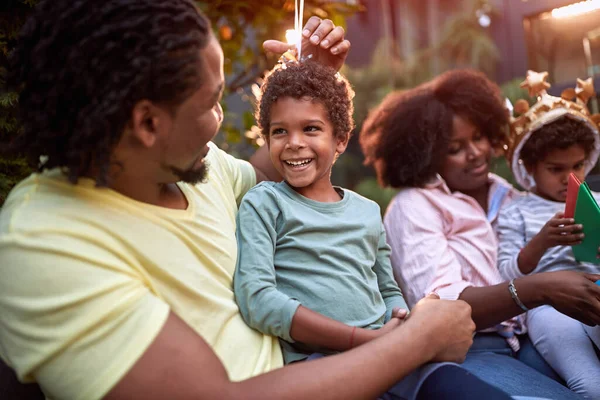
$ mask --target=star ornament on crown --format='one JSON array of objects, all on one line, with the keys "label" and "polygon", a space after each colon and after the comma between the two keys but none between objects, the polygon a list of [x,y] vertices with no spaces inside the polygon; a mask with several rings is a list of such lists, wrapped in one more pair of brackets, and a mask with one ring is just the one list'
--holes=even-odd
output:
[{"label": "star ornament on crown", "polygon": [[600,114],[592,115],[587,107],[588,100],[595,95],[592,78],[584,80],[577,78],[577,87],[564,90],[560,97],[551,96],[547,92],[551,85],[546,81],[548,77],[548,72],[539,73],[530,70],[520,86],[528,90],[530,97],[537,97],[537,101],[531,108],[526,100],[522,99],[517,101],[512,110],[517,116],[511,115],[510,122],[510,131],[507,143],[504,147],[506,156],[516,180],[524,189],[529,190],[533,187],[534,181],[527,171],[520,157],[520,153],[523,146],[533,133],[542,127],[565,116],[586,123],[595,134],[595,142],[594,149],[589,156],[585,165],[586,175],[593,168],[600,154],[600,137],[599,132]]}]

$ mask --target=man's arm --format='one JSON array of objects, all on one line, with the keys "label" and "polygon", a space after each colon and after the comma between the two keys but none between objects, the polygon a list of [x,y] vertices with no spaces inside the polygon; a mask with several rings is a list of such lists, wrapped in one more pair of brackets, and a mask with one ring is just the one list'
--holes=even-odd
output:
[{"label": "man's arm", "polygon": [[447,361],[462,362],[471,343],[474,325],[470,318],[470,307],[463,302],[426,299],[415,307],[407,322],[381,338],[348,352],[314,361],[297,363],[244,381],[235,383],[230,381],[224,368],[210,347],[175,314],[171,314],[162,330],[141,358],[104,399],[110,400],[190,399],[271,399],[284,400],[318,398],[323,400],[336,399],[373,399],[419,366],[430,361]]},{"label": "man's arm", "polygon": [[[519,298],[527,308],[532,309],[545,304],[553,306],[562,313],[591,326],[600,324],[600,287],[593,283],[600,279],[600,275],[584,274],[573,271],[557,271],[532,274],[515,280],[515,284]],[[461,293],[460,298],[472,306],[473,319],[477,325],[477,329],[481,330],[495,325],[523,313],[523,311],[511,297],[508,287],[508,281],[496,285],[484,287],[468,287]]]},{"label": "man's arm", "polygon": [[263,181],[271,181],[280,182],[282,178],[278,171],[274,167],[270,159],[269,153],[268,146],[265,144],[256,151],[251,157],[249,161],[254,168],[256,175],[256,182],[257,184]]}]

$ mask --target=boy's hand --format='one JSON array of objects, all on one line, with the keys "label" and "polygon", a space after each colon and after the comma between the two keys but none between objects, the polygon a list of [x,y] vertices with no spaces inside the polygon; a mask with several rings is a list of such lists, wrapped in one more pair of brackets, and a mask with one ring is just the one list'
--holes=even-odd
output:
[{"label": "boy's hand", "polygon": [[394,308],[390,319],[383,327],[375,331],[376,333],[376,338],[384,335],[390,332],[394,329],[403,324],[407,315],[408,315],[408,310],[399,308]]},{"label": "boy's hand", "polygon": [[546,249],[557,246],[571,246],[580,244],[584,238],[584,234],[582,232],[583,226],[575,223],[574,219],[570,218],[564,218],[564,213],[558,212],[546,223],[537,236]]}]

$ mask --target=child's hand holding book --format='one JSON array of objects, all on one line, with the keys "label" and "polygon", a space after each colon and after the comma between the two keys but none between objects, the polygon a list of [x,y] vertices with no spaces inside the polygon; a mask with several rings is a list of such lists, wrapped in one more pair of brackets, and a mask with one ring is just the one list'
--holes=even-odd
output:
[{"label": "child's hand holding book", "polygon": [[544,245],[545,249],[557,246],[574,246],[582,243],[584,236],[582,232],[583,228],[583,225],[575,223],[575,219],[571,218],[565,218],[563,212],[558,212],[547,222],[538,234],[540,240]]},{"label": "child's hand holding book", "polygon": [[548,221],[540,231],[520,252],[518,258],[518,264],[519,268],[523,274],[529,274],[534,270],[547,250],[556,246],[574,246],[582,243],[584,236],[582,232],[583,226],[580,224],[576,224],[574,218],[565,218],[563,212],[558,212]]}]

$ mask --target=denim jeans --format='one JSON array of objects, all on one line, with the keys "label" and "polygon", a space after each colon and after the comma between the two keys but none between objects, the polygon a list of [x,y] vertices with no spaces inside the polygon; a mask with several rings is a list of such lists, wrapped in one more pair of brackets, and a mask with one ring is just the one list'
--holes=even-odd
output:
[{"label": "denim jeans", "polygon": [[517,396],[566,400],[576,400],[582,398],[557,381],[558,377],[555,372],[551,369],[535,349],[526,335],[520,337],[521,349],[516,356],[508,346],[503,338],[496,334],[486,334],[478,333],[475,337],[473,346],[469,352],[465,361],[462,366],[480,379],[501,389],[512,396]]},{"label": "denim jeans", "polygon": [[[475,376],[458,365],[453,363],[434,363],[424,365],[412,372],[377,398],[377,400],[478,400],[485,398],[487,400],[511,400],[510,396],[501,390]],[[325,354],[315,353],[308,357],[307,361],[323,358]]]}]

